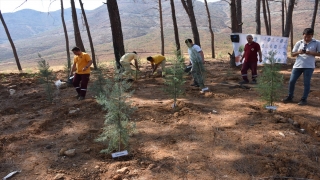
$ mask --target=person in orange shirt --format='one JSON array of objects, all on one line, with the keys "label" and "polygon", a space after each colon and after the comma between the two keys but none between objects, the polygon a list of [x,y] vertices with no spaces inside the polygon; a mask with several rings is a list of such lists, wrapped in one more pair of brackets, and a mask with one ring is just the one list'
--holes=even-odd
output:
[{"label": "person in orange shirt", "polygon": [[151,64],[152,68],[152,74],[155,75],[157,74],[157,71],[156,71],[159,65],[161,65],[162,72],[162,76],[165,76],[165,68],[166,58],[164,56],[160,55],[154,55],[156,56],[151,56],[147,57],[147,62],[148,60]]},{"label": "person in orange shirt", "polygon": [[92,63],[91,57],[86,53],[82,52],[79,47],[74,47],[72,50],[72,51],[75,55],[74,57],[74,61],[70,74],[72,77],[74,70],[75,72],[73,80],[73,86],[76,88],[77,96],[76,96],[78,100],[82,100],[85,98],[90,75],[90,67]]}]

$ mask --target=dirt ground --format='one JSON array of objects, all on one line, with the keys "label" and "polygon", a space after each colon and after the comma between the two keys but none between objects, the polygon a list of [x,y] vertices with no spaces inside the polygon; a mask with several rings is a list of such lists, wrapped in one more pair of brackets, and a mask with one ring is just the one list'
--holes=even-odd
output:
[{"label": "dirt ground", "polygon": [[[191,86],[191,77],[187,77],[186,92],[178,101],[178,108],[175,112],[171,107],[173,101],[163,91],[163,78],[144,76],[133,83],[134,94],[131,100],[137,109],[130,120],[136,122],[137,132],[130,138],[130,146],[129,155],[114,159],[109,155],[98,153],[106,146],[93,140],[102,132],[104,117],[107,112],[102,110],[89,91],[84,101],[79,101],[74,98],[75,90],[71,87],[60,89],[60,93],[55,91],[54,103],[48,103],[43,87],[38,83],[38,77],[32,74],[0,74],[0,143],[0,174],[1,178],[14,171],[22,171],[9,178],[19,180],[45,180],[55,179],[78,180],[211,180],[224,179],[228,180],[265,179],[309,179],[320,180],[320,174],[320,69],[316,67],[312,80],[311,92],[306,106],[296,105],[303,91],[302,77],[297,81],[294,103],[289,104],[277,103],[278,108],[276,112],[270,113],[264,108],[254,85],[248,85],[246,89],[236,85],[240,80],[240,69],[230,69],[227,60],[207,60],[206,67],[208,71],[206,83],[209,88],[208,92],[200,93],[199,89]],[[285,95],[292,65],[285,65],[282,69],[285,81],[283,97]],[[62,151],[75,149],[75,156],[62,155]],[[64,71],[55,72],[58,79],[65,77]],[[10,95],[8,89],[16,89],[15,94]],[[76,113],[69,112],[74,109]]]}]

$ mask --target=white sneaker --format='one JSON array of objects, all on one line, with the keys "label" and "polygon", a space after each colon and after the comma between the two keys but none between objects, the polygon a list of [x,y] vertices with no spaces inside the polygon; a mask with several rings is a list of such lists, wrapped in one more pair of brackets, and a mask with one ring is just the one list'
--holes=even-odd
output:
[{"label": "white sneaker", "polygon": [[202,92],[210,90],[208,89],[210,88],[206,87],[202,89]]}]

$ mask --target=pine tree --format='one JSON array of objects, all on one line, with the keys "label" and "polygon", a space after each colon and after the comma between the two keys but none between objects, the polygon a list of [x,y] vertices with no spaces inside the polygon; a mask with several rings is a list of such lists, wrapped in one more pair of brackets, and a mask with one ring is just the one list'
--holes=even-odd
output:
[{"label": "pine tree", "polygon": [[177,99],[180,95],[184,93],[184,87],[185,81],[183,77],[185,72],[184,71],[185,66],[184,63],[184,58],[181,56],[177,56],[178,52],[176,52],[176,56],[177,55],[174,59],[170,60],[171,59],[167,60],[172,63],[172,66],[168,68],[165,69],[166,75],[164,84],[166,85],[164,89],[164,91],[170,95],[173,98],[174,102],[173,107],[176,107],[176,103]]},{"label": "pine tree", "polygon": [[45,91],[47,96],[48,101],[51,102],[53,101],[53,85],[52,83],[54,79],[53,72],[50,68],[49,64],[46,60],[41,57],[41,54],[38,53],[38,57],[40,58],[40,61],[38,61],[38,67],[39,71],[40,81],[44,86]]},{"label": "pine tree", "polygon": [[100,95],[97,99],[99,104],[103,105],[104,109],[109,110],[105,117],[106,118],[104,123],[105,125],[103,129],[103,133],[95,140],[98,142],[103,142],[108,143],[108,148],[100,151],[102,153],[110,153],[114,151],[120,151],[129,147],[129,138],[130,134],[134,132],[135,128],[135,123],[130,121],[130,116],[135,110],[131,105],[128,99],[132,95],[133,91],[129,91],[131,84],[126,81],[119,81],[121,74],[115,74],[114,81],[111,90],[107,96]]},{"label": "pine tree", "polygon": [[93,93],[96,98],[100,96],[102,96],[99,98],[107,98],[108,93],[110,92],[110,87],[111,89],[112,84],[111,80],[106,77],[105,73],[107,69],[105,68],[107,67],[102,64],[98,63],[98,58],[97,61],[97,70],[96,70],[92,73],[96,78],[93,82],[91,86],[89,88],[92,93],[93,91]]},{"label": "pine tree", "polygon": [[267,61],[267,63],[271,63],[269,64],[265,64],[263,68],[263,72],[259,78],[258,77],[258,82],[257,89],[261,96],[261,99],[266,102],[266,108],[271,112],[276,109],[274,107],[274,102],[278,100],[280,98],[282,90],[283,90],[283,75],[279,73],[280,69],[280,64],[276,63],[275,55],[278,53],[275,51],[270,51],[268,57],[266,57]]}]

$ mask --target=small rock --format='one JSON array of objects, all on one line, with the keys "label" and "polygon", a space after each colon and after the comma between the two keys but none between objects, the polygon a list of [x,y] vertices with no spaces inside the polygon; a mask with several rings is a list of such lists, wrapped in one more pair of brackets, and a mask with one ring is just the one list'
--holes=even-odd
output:
[{"label": "small rock", "polygon": [[69,114],[72,114],[78,111],[76,110],[71,110],[70,109]]},{"label": "small rock", "polygon": [[48,144],[45,148],[47,149],[51,149],[52,147],[51,143],[49,146]]},{"label": "small rock", "polygon": [[150,164],[147,169],[151,170],[152,169],[157,165],[153,164]]},{"label": "small rock", "polygon": [[54,178],[54,180],[57,180],[64,179],[64,174],[60,173],[58,173]]},{"label": "small rock", "polygon": [[179,116],[179,113],[177,112],[175,112],[174,115],[175,118]]},{"label": "small rock", "polygon": [[212,110],[212,113],[217,114],[218,112],[216,110]]},{"label": "small rock", "polygon": [[280,132],[279,131],[279,135],[283,136],[284,137],[285,137],[284,133]]},{"label": "small rock", "polygon": [[91,151],[91,148],[88,148],[83,152],[88,153]]},{"label": "small rock", "polygon": [[6,87],[9,89],[15,89],[16,90],[17,89],[17,85],[13,85]]},{"label": "small rock", "polygon": [[117,169],[117,173],[121,174],[125,174],[128,170],[129,171],[128,167],[124,167],[122,168],[118,170]]},{"label": "small rock", "polygon": [[66,151],[65,150],[64,155],[65,155],[69,157],[71,157],[75,156],[75,150],[77,149],[71,149]]},{"label": "small rock", "polygon": [[300,124],[298,122],[294,121],[293,124],[294,127],[299,128],[300,128]]},{"label": "small rock", "polygon": [[116,175],[111,178],[114,180],[122,180],[122,176],[119,174]]},{"label": "small rock", "polygon": [[15,94],[16,90],[12,89],[9,89],[9,91],[10,95],[11,95]]},{"label": "small rock", "polygon": [[299,132],[303,134],[307,133],[306,132],[306,130],[304,129],[300,129]]},{"label": "small rock", "polygon": [[62,156],[64,155],[64,152],[68,149],[66,148],[61,148],[59,152],[59,155]]},{"label": "small rock", "polygon": [[93,168],[98,169],[101,167],[97,165]]},{"label": "small rock", "polygon": [[294,119],[293,121],[290,117],[288,120],[288,123],[293,124],[294,123]]}]

